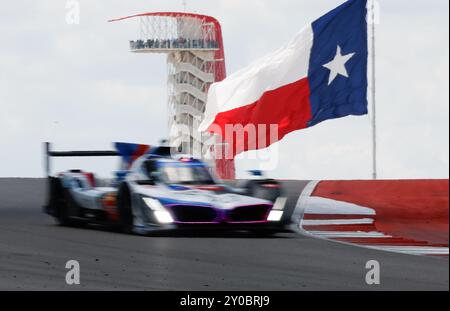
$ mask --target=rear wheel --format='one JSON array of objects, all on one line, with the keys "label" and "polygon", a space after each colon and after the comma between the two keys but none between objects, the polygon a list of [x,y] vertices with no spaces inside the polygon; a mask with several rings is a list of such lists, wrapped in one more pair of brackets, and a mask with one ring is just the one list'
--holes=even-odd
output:
[{"label": "rear wheel", "polygon": [[121,231],[125,233],[133,233],[133,223],[132,202],[131,193],[127,184],[123,183],[119,188],[117,202],[120,218],[119,222],[120,222],[119,226]]},{"label": "rear wheel", "polygon": [[76,224],[69,218],[68,214],[67,207],[64,201],[61,200],[59,204],[58,202],[58,212],[56,218],[55,216],[57,223],[61,226],[73,226]]}]

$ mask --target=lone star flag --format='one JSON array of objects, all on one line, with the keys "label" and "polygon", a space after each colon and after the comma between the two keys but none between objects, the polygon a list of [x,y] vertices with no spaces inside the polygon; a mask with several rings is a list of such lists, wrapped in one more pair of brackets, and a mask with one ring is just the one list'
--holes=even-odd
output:
[{"label": "lone star flag", "polygon": [[[200,130],[218,134],[232,149],[233,156],[245,151],[264,148],[281,139],[288,133],[313,126],[323,121],[353,115],[359,116],[367,114],[367,67],[368,53],[367,30],[367,0],[349,0],[306,27],[286,46],[256,61],[246,68],[239,71],[220,82],[212,85],[209,91],[204,120],[200,126]],[[256,135],[251,136],[247,130],[242,136],[234,134],[227,138],[227,128],[239,126],[247,129],[252,126],[257,128]],[[270,130],[274,124],[278,129],[274,137]]]}]

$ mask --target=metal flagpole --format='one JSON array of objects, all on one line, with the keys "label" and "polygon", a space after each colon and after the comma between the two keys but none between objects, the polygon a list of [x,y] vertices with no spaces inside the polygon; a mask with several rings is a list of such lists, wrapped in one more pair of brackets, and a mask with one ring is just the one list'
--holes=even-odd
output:
[{"label": "metal flagpole", "polygon": [[377,138],[376,115],[376,84],[375,51],[375,1],[377,0],[372,0],[371,11],[372,9],[371,18],[371,25],[372,23],[371,32],[371,62],[372,78],[371,76],[372,92],[371,94],[372,98],[372,157],[373,163],[372,172],[372,176],[375,181],[378,177],[377,166]]}]

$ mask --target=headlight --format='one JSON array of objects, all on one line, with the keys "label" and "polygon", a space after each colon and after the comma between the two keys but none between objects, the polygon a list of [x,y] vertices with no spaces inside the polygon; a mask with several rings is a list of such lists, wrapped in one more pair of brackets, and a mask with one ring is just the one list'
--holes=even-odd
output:
[{"label": "headlight", "polygon": [[143,199],[146,204],[153,212],[155,217],[158,221],[160,223],[164,224],[173,223],[174,220],[170,214],[159,201],[151,198],[143,198]]},{"label": "headlight", "polygon": [[271,210],[269,214],[267,220],[269,221],[276,222],[281,220],[283,213],[283,211],[277,210]]}]

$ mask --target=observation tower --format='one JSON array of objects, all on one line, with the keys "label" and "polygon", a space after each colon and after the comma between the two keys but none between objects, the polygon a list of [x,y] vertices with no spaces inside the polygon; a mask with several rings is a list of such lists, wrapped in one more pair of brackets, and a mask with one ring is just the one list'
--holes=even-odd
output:
[{"label": "observation tower", "polygon": [[235,179],[235,173],[234,160],[224,160],[223,144],[220,137],[198,132],[198,127],[203,120],[207,98],[208,89],[212,83],[222,81],[226,76],[223,39],[220,23],[214,18],[209,16],[189,13],[164,12],[145,13],[114,19],[110,22],[132,19],[138,19],[140,32],[137,38],[130,40],[130,51],[134,53],[162,53],[167,54],[168,75],[168,113],[169,139],[170,143],[178,148],[178,152],[200,158],[215,166],[217,175],[224,179]]}]

